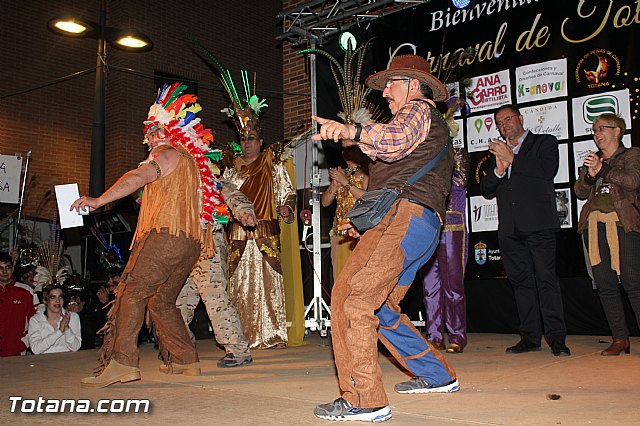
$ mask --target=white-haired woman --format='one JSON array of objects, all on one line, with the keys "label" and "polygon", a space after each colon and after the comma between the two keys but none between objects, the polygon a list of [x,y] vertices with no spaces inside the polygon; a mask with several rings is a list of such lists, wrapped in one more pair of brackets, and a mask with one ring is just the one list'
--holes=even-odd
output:
[{"label": "white-haired woman", "polygon": [[636,147],[626,148],[622,145],[622,138],[626,129],[625,121],[618,115],[606,113],[597,117],[593,123],[593,137],[599,152],[591,152],[585,157],[584,164],[574,188],[578,198],[587,200],[581,212],[578,225],[578,232],[583,233],[595,282],[599,290],[599,295],[613,338],[612,344],[600,353],[604,356],[613,356],[630,352],[629,332],[623,306],[622,293],[619,282],[624,289],[638,321],[640,321],[640,262],[638,256],[640,249],[640,150]]}]

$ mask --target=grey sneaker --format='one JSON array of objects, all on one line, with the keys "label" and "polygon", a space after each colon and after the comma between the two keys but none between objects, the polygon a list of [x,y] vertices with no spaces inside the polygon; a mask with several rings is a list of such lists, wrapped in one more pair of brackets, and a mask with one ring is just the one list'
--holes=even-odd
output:
[{"label": "grey sneaker", "polygon": [[231,368],[249,364],[253,361],[251,355],[238,357],[231,353],[227,353],[226,355],[217,362],[217,366],[221,368]]},{"label": "grey sneaker", "polygon": [[396,384],[394,388],[397,393],[406,393],[410,394],[417,393],[449,393],[458,391],[460,387],[458,380],[456,379],[444,385],[437,386],[428,384],[425,380],[419,377],[415,377],[408,381]]},{"label": "grey sneaker", "polygon": [[354,407],[347,401],[342,398],[339,398],[330,403],[318,405],[314,410],[314,414],[321,419],[336,421],[358,421],[381,422],[390,419],[392,416],[391,410],[389,406],[374,408],[358,408]]}]

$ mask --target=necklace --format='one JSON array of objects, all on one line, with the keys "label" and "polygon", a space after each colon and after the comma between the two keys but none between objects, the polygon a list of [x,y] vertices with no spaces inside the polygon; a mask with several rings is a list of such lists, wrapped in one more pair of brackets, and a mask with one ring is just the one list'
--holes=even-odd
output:
[{"label": "necklace", "polygon": [[351,176],[358,172],[361,168],[361,166],[357,165],[359,166],[350,167],[346,168],[345,171],[348,176]]}]

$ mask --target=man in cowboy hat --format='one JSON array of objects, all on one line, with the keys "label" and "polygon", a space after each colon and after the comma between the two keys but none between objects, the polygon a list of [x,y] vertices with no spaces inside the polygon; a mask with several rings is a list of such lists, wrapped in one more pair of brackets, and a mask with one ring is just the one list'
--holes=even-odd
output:
[{"label": "man in cowboy hat", "polygon": [[[446,87],[430,72],[429,63],[422,57],[414,55],[395,56],[387,69],[371,75],[364,84],[382,92],[394,116],[388,124],[370,123],[352,125],[317,117],[312,118],[321,125],[319,134],[312,136],[316,140],[352,140],[374,161],[370,167],[369,190],[403,186],[413,174],[444,150],[444,155],[429,172],[412,185],[405,188],[381,222],[363,235],[334,285],[332,292],[332,340],[341,396],[333,402],[316,406],[315,415],[328,420],[384,421],[391,417],[389,403],[383,387],[381,370],[378,360],[377,344],[379,339],[402,365],[414,375],[414,379],[395,385],[395,391],[401,393],[455,392],[460,388],[455,373],[441,354],[433,348],[400,310],[399,306],[420,267],[428,261],[438,244],[441,224],[445,214],[445,200],[450,188],[453,163],[453,153],[448,128],[441,114],[436,110],[434,101],[447,99]],[[349,229],[350,235],[358,235],[355,229]]]}]

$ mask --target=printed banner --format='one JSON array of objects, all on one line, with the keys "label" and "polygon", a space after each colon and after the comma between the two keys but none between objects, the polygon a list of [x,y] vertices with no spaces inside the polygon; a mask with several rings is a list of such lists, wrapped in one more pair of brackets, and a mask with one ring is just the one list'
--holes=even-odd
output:
[{"label": "printed banner", "polygon": [[473,117],[469,117],[466,121],[467,135],[467,142],[468,152],[484,151],[488,150],[488,140],[494,138],[501,138],[496,125],[493,114],[486,114]]},{"label": "printed banner", "polygon": [[576,206],[577,216],[579,219],[582,209],[586,203],[586,199],[582,200],[581,199],[577,199],[576,202]]},{"label": "printed banner", "polygon": [[470,200],[471,232],[497,231],[498,227],[498,210],[496,198],[489,200],[481,196],[471,196],[469,202]]},{"label": "printed banner", "polygon": [[0,155],[0,202],[3,203],[19,204],[20,186],[20,180],[22,168],[22,157],[4,155]]},{"label": "printed banner", "polygon": [[568,151],[568,144],[558,144],[559,156],[559,166],[558,171],[554,179],[554,183],[557,184],[569,182],[569,174]]},{"label": "printed banner", "polygon": [[455,148],[464,148],[465,144],[464,143],[465,132],[464,123],[462,119],[456,119],[455,122],[458,126],[458,134],[454,137],[452,141],[454,149]]},{"label": "printed banner", "polygon": [[501,260],[501,253],[497,239],[496,233],[488,233],[478,233],[470,234],[469,239],[469,259],[467,263],[465,276],[468,278],[480,278],[488,276],[497,277],[506,277]]},{"label": "printed banner", "polygon": [[571,199],[570,189],[555,189],[556,199],[556,207],[558,215],[559,220],[562,228],[572,228]]},{"label": "printed banner", "polygon": [[516,100],[518,104],[558,97],[567,96],[567,63],[566,59],[560,59],[536,64],[528,65],[516,68]]},{"label": "printed banner", "polygon": [[495,73],[474,77],[469,80],[469,85],[467,89],[467,99],[470,106],[471,113],[482,111],[489,109],[494,109],[502,105],[511,103],[511,87],[510,83],[509,70],[505,70]]},{"label": "printed banner", "polygon": [[523,117],[523,124],[524,128],[538,134],[550,134],[554,136],[559,140],[566,140],[569,138],[568,125],[567,101],[544,104],[535,106],[519,108]]},{"label": "printed banner", "polygon": [[574,136],[582,136],[591,134],[592,125],[596,117],[604,113],[611,113],[618,114],[624,119],[628,129],[632,129],[632,124],[630,110],[630,97],[628,89],[602,93],[575,98],[572,101]]}]

